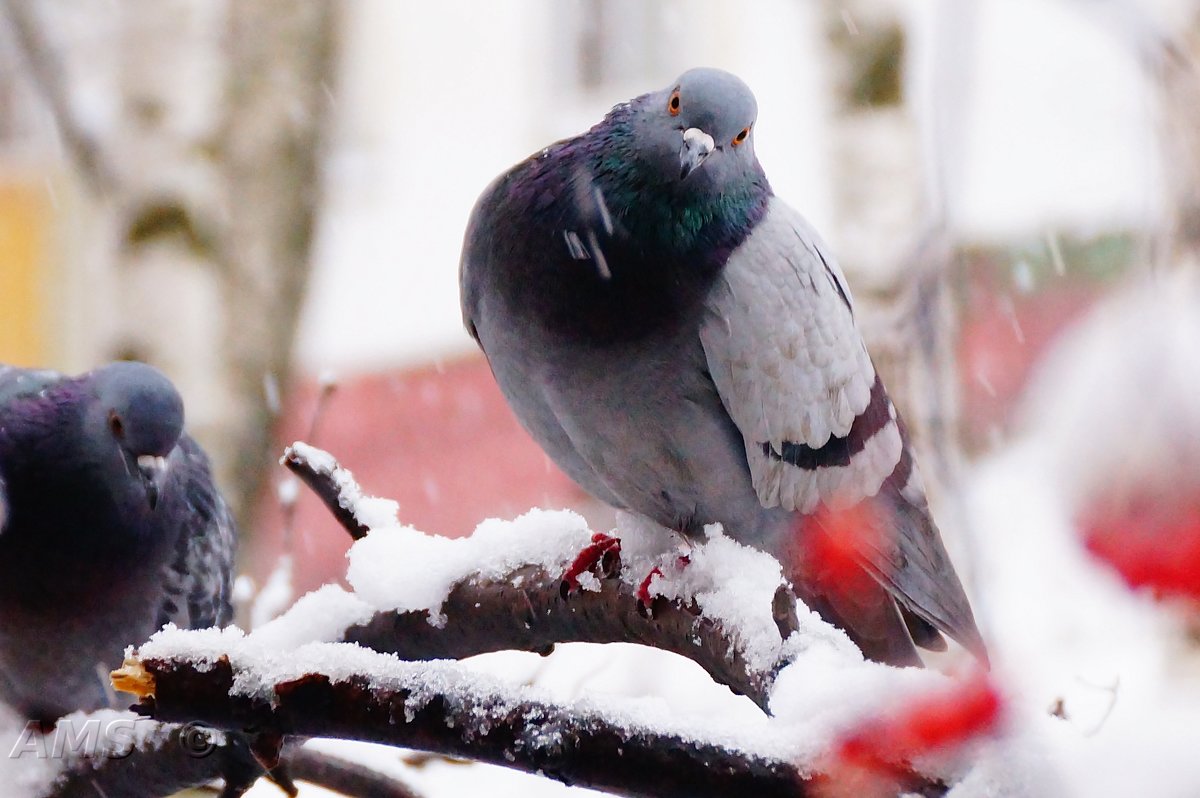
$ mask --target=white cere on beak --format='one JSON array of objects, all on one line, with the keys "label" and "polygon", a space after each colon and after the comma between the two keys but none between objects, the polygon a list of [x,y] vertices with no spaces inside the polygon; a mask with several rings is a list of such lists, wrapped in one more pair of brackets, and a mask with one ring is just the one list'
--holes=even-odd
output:
[{"label": "white cere on beak", "polygon": [[680,180],[686,179],[693,172],[703,164],[716,147],[712,136],[700,129],[695,127],[684,130],[682,137],[682,145],[680,151]]},{"label": "white cere on beak", "polygon": [[163,456],[141,455],[137,459],[137,464],[140,470],[151,473],[160,473],[166,470],[167,462]]},{"label": "white cere on beak", "polygon": [[715,149],[715,142],[712,136],[700,129],[695,127],[686,129],[683,133],[683,139],[685,144],[689,149],[706,155]]}]

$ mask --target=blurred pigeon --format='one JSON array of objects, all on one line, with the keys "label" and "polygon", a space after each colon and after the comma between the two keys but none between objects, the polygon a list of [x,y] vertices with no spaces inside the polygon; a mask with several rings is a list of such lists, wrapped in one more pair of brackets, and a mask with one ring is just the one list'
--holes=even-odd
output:
[{"label": "blurred pigeon", "polygon": [[[944,648],[941,630],[986,661],[985,650],[965,595],[930,516],[902,423],[873,367],[853,317],[853,302],[840,268],[809,223],[775,196],[754,153],[755,98],[740,78],[716,69],[693,69],[668,87],[619,105],[588,132],[545,148],[496,179],[476,202],[465,236],[460,277],[465,325],[484,350],[501,390],[525,427],[564,471],[595,497],[689,536],[718,521],[733,538],[779,556],[802,600],[848,633],[873,660],[918,665],[915,647]],[[830,535],[853,552],[852,580],[814,554]],[[842,511],[855,511],[853,525],[836,520]]]},{"label": "blurred pigeon", "polygon": [[168,621],[187,629],[228,623],[235,527],[224,501],[214,487],[206,455],[183,430],[183,402],[168,378],[147,365],[121,361],[73,378],[52,372],[0,367],[0,698],[30,719],[49,723],[65,713],[118,704],[109,685],[109,671],[121,664],[125,645],[141,643]]}]

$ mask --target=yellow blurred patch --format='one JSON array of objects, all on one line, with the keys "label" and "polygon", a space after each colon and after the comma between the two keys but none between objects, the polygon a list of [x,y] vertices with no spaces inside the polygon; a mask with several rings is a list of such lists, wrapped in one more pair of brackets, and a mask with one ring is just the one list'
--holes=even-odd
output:
[{"label": "yellow blurred patch", "polygon": [[24,366],[37,366],[46,358],[45,323],[45,307],[42,278],[47,242],[46,231],[51,210],[45,187],[7,178],[0,178],[0,363]]}]

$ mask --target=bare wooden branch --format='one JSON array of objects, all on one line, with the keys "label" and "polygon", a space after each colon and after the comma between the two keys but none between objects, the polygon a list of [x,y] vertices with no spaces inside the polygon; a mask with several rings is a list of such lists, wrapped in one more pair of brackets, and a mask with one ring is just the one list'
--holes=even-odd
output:
[{"label": "bare wooden branch", "polygon": [[[43,798],[104,798],[162,796],[223,780],[225,784],[223,795],[238,796],[267,774],[240,735],[230,735],[220,742],[207,736],[205,731],[194,723],[166,723],[145,719],[138,723],[156,724],[159,728],[146,736],[158,742],[107,758],[77,756],[70,759],[61,775]],[[295,779],[349,796],[370,796],[374,798],[421,798],[417,792],[394,777],[332,755],[305,748],[298,741],[285,749],[274,777],[286,793]]]},{"label": "bare wooden branch", "polygon": [[626,795],[662,798],[715,798],[733,795],[798,798],[808,795],[813,782],[790,763],[728,748],[722,745],[636,727],[599,712],[534,700],[509,701],[474,691],[448,671],[429,681],[389,679],[385,687],[364,674],[337,681],[317,672],[274,685],[273,699],[233,694],[235,666],[226,658],[201,666],[186,661],[145,659],[126,666],[144,669],[151,679],[153,692],[137,708],[163,720],[198,719],[219,728],[269,730],[284,735],[336,737],[408,747],[476,760],[549,776],[563,782]]},{"label": "bare wooden branch", "polygon": [[394,778],[386,777],[365,765],[302,747],[298,746],[284,753],[284,759],[289,775],[297,781],[307,782],[347,796],[362,796],[372,798],[420,798],[419,794],[410,786]]}]

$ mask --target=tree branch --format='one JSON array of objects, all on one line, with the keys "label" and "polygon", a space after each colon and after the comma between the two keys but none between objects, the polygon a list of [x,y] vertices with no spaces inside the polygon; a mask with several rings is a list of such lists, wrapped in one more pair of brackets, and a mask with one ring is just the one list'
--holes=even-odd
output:
[{"label": "tree branch", "polygon": [[126,689],[137,683],[143,696],[137,709],[163,720],[197,719],[222,729],[253,729],[271,734],[334,737],[408,747],[485,762],[549,776],[565,783],[627,795],[660,798],[723,798],[730,795],[799,798],[809,794],[814,782],[789,762],[740,751],[719,743],[641,728],[597,710],[556,704],[530,697],[518,689],[515,698],[480,688],[467,673],[441,663],[402,667],[386,674],[353,674],[336,677],[313,671],[272,683],[268,691],[247,695],[235,689],[235,678],[261,679],[255,663],[237,654],[198,664],[190,654],[172,659],[132,659],[116,674]]},{"label": "tree branch", "polygon": [[[238,796],[262,777],[269,775],[263,765],[255,759],[241,735],[226,736],[224,740],[210,738],[194,723],[181,724],[139,718],[141,744],[113,755],[71,755],[44,798],[74,798],[167,796],[183,790],[224,780],[224,796]],[[419,798],[419,794],[396,778],[342,758],[306,748],[297,742],[285,748],[273,777],[286,793],[292,794],[292,780],[307,782],[348,796],[370,796],[374,798]]]},{"label": "tree branch", "polygon": [[[766,669],[752,667],[736,631],[703,614],[698,605],[656,596],[647,609],[634,586],[619,578],[620,560],[610,560],[612,571],[600,574],[600,590],[567,590],[561,573],[550,573],[537,566],[524,566],[495,579],[472,577],[455,584],[441,608],[438,626],[431,625],[428,611],[407,612],[393,611],[378,612],[370,621],[349,628],[341,639],[408,660],[457,659],[500,650],[520,650],[548,654],[558,642],[634,642],[666,650],[694,660],[720,683],[749,698],[767,713],[770,689],[779,670],[787,663],[781,646],[779,659]],[[298,442],[286,449],[281,462],[313,491],[355,540],[367,535],[369,527],[355,512],[364,495],[351,474],[325,451]],[[774,611],[781,643],[797,628],[795,596],[783,587],[776,593]]]},{"label": "tree branch", "polygon": [[561,573],[549,574],[540,568],[527,566],[498,579],[466,580],[455,585],[440,610],[445,624],[431,625],[428,612],[381,611],[367,622],[347,629],[342,639],[380,652],[393,653],[405,660],[458,659],[499,650],[517,650],[548,654],[558,642],[632,642],[670,651],[695,661],[716,681],[753,700],[764,712],[768,711],[769,694],[777,673],[788,663],[782,657],[765,671],[751,666],[735,632],[703,614],[697,606],[656,596],[648,613],[631,585],[609,574],[598,591],[565,592]]},{"label": "tree branch", "polygon": [[406,784],[393,777],[388,777],[364,765],[296,745],[292,750],[285,751],[283,759],[289,774],[295,780],[317,785],[325,789],[349,796],[362,796],[372,798],[420,798],[419,794]]},{"label": "tree branch", "polygon": [[[358,518],[353,509],[355,494],[362,495],[349,471],[340,466],[333,458],[320,450],[297,443],[287,447],[280,461],[318,497],[341,526],[356,540],[363,538],[371,529]],[[328,461],[318,462],[313,455],[318,452],[327,457]]]},{"label": "tree branch", "polygon": [[[649,613],[638,599],[639,590],[618,577],[620,558],[600,563],[592,589],[570,591],[550,566],[526,564],[502,575],[462,577],[438,608],[438,626],[430,624],[430,610],[381,612],[343,632],[340,643],[311,643],[281,651],[278,640],[213,630],[160,632],[114,675],[114,685],[141,698],[135,709],[162,722],[198,721],[236,734],[230,739],[248,741],[260,768],[305,780],[321,774],[331,788],[408,797],[402,785],[364,790],[360,779],[380,779],[367,768],[340,763],[317,765],[294,741],[310,737],[331,737],[394,745],[500,765],[622,795],[662,798],[738,795],[787,796],[854,794],[846,773],[826,775],[806,771],[777,753],[766,753],[759,735],[739,741],[714,737],[706,730],[678,727],[670,717],[631,719],[628,708],[558,703],[532,688],[494,683],[453,663],[400,661],[463,657],[506,648],[548,652],[557,641],[638,642],[682,654],[697,662],[719,681],[748,696],[765,710],[776,674],[788,661],[789,649],[781,643],[798,625],[794,599],[787,590],[776,594],[774,613],[781,640],[777,658],[767,666],[755,666],[732,622],[706,616],[695,603],[656,597]],[[283,461],[330,506],[351,534],[362,534],[379,514],[345,469],[324,452],[300,444],[290,448]],[[944,796],[946,785],[902,765],[885,791]],[[149,762],[148,770],[158,778],[180,769],[169,751],[163,763]],[[152,787],[125,794],[151,794]]]}]

